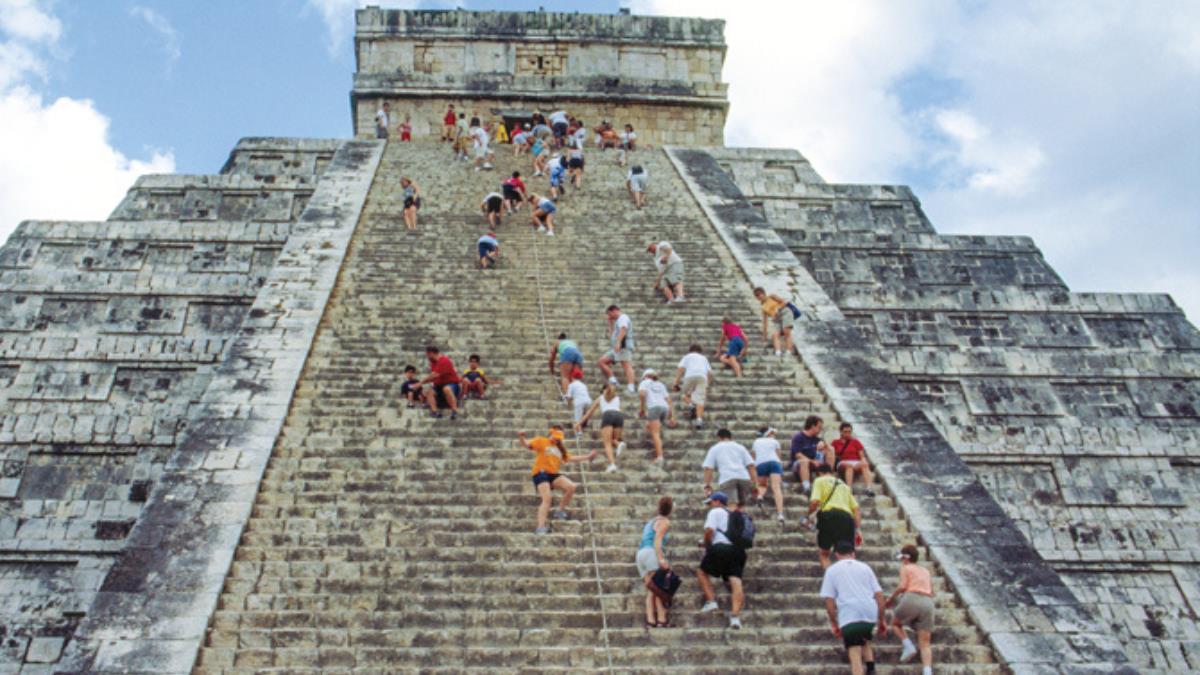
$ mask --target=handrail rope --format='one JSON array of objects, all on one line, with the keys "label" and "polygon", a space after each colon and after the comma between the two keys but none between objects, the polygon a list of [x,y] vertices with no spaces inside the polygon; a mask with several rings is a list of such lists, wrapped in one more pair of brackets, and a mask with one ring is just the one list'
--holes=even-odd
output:
[{"label": "handrail rope", "polygon": [[[581,486],[587,513],[587,521],[596,582],[598,603],[602,620],[602,630],[608,671],[613,672],[613,662],[604,596],[592,506],[589,493],[587,477],[588,472],[586,463],[581,463]],[[535,273],[540,319],[546,350],[551,348],[540,270],[541,266],[537,232],[533,229],[532,234],[535,262]],[[582,454],[581,449],[582,442],[580,433],[575,435],[575,449],[577,454]],[[554,390],[558,391],[558,379],[554,378]]]}]

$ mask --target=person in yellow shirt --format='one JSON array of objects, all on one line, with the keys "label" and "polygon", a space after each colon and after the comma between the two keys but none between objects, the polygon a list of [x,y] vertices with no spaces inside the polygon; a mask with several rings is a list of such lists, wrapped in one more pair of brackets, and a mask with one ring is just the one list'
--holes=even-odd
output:
[{"label": "person in yellow shirt", "polygon": [[[763,288],[757,287],[753,292],[756,299],[760,302],[762,314],[762,332],[764,339],[773,342],[776,357],[781,357],[785,352],[790,353],[793,347],[792,336],[792,328],[795,321],[800,315],[799,309],[791,302],[775,294],[768,294]],[[775,330],[770,330],[773,322]]]},{"label": "person in yellow shirt", "polygon": [[817,542],[820,562],[823,568],[828,568],[830,564],[830,552],[838,541],[853,541],[857,547],[861,545],[861,514],[859,506],[850,489],[845,483],[832,474],[832,467],[822,462],[816,469],[818,477],[813,483],[808,511],[805,520],[805,525],[811,526],[812,514],[816,511]]},{"label": "person in yellow shirt", "polygon": [[560,474],[562,463],[591,461],[598,453],[594,450],[586,455],[575,457],[570,456],[563,441],[564,431],[562,425],[553,425],[546,436],[539,436],[527,441],[524,431],[518,432],[518,442],[536,454],[531,473],[533,483],[540,500],[537,515],[537,526],[534,532],[540,535],[549,533],[550,529],[546,523],[552,501],[552,490],[560,490],[562,494],[558,508],[553,513],[554,520],[564,520],[568,518],[567,508],[577,486],[569,479]]},{"label": "person in yellow shirt", "polygon": [[496,124],[494,139],[497,144],[509,142],[509,134],[503,121],[501,121]]}]

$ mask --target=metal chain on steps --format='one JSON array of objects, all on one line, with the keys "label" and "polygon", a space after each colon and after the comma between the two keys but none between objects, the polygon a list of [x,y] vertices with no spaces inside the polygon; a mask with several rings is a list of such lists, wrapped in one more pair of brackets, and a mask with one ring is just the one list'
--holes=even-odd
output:
[{"label": "metal chain on steps", "polygon": [[[602,578],[600,568],[592,505],[589,492],[587,463],[580,462],[582,495],[587,513],[587,522],[597,590],[597,598],[602,620],[602,632],[608,672],[613,672],[613,663],[605,605]],[[542,282],[540,252],[537,231],[530,227],[535,259],[534,267],[541,327],[546,351],[552,348],[545,308],[544,291]],[[581,437],[578,433],[575,437],[575,450],[577,455],[582,455],[582,444]],[[555,391],[558,391],[558,378],[553,376]]]}]

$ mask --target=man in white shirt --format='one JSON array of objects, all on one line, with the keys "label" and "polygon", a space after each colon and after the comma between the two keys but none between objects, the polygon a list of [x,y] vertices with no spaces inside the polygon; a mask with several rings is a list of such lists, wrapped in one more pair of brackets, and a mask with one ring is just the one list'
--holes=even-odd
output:
[{"label": "man in white shirt", "polygon": [[684,267],[682,259],[674,250],[672,245],[665,240],[648,246],[648,250],[654,257],[654,263],[658,273],[654,285],[654,289],[661,290],[664,296],[664,302],[686,302],[683,291],[683,279]]},{"label": "man in white shirt", "polygon": [[733,497],[737,505],[737,509],[741,510],[754,492],[753,484],[756,479],[756,469],[753,458],[744,446],[733,441],[731,432],[724,428],[717,431],[718,443],[711,446],[702,464],[704,471],[704,489],[706,494],[712,493],[712,479],[714,468],[717,472],[719,490],[724,493]]},{"label": "man in white shirt", "polygon": [[703,544],[705,552],[697,572],[698,581],[705,599],[701,613],[708,613],[718,609],[711,577],[719,577],[727,582],[731,592],[730,628],[741,629],[739,615],[744,603],[742,578],[746,561],[746,551],[738,546],[734,546],[726,534],[728,530],[730,513],[727,507],[728,499],[723,492],[714,492],[704,501],[711,506],[706,517]]},{"label": "man in white shirt", "polygon": [[881,587],[874,573],[869,566],[855,559],[854,542],[847,540],[836,543],[835,550],[838,561],[826,569],[821,587],[820,594],[824,599],[833,634],[837,637],[841,637],[848,653],[853,675],[874,671],[874,656],[871,644],[872,632],[876,628],[880,635],[885,635],[887,630],[885,620],[885,602]]},{"label": "man in white shirt", "polygon": [[699,429],[703,428],[703,418],[707,387],[711,384],[713,371],[709,362],[703,353],[703,347],[698,344],[692,344],[689,348],[689,353],[682,358],[678,365],[677,373],[673,387],[674,391],[682,392],[684,405],[691,409],[694,428]]},{"label": "man in white shirt", "polygon": [[662,425],[664,421],[670,428],[675,426],[674,412],[669,393],[665,385],[659,381],[657,373],[652,369],[646,369],[643,374],[643,379],[638,388],[640,403],[639,416],[644,417],[646,421],[646,430],[652,441],[656,456],[655,462],[660,468],[663,461]]},{"label": "man in white shirt", "polygon": [[379,139],[387,139],[389,135],[388,130],[390,123],[390,104],[385,101],[377,112],[375,117],[376,125],[376,137]]},{"label": "man in white shirt", "polygon": [[615,386],[619,383],[614,374],[613,363],[621,363],[627,382],[627,391],[631,394],[636,392],[632,359],[634,350],[633,328],[631,319],[620,311],[618,306],[614,304],[608,307],[606,311],[610,337],[610,348],[598,362],[598,366],[611,383]]},{"label": "man in white shirt", "polygon": [[475,170],[479,171],[482,169],[492,169],[492,154],[489,148],[490,137],[486,129],[481,126],[473,126],[470,131],[473,144]]}]

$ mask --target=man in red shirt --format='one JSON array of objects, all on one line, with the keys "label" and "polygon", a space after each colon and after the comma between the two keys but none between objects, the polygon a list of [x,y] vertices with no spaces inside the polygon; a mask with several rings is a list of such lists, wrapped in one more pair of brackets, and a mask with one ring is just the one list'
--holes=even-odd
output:
[{"label": "man in red shirt", "polygon": [[442,355],[437,347],[431,345],[426,348],[426,353],[430,366],[430,374],[421,381],[422,385],[429,383],[434,384],[426,392],[426,399],[432,417],[439,418],[443,416],[438,407],[448,407],[451,412],[451,420],[457,418],[461,378],[457,372],[453,362],[448,356]]},{"label": "man in red shirt", "polygon": [[457,118],[453,104],[450,104],[443,120],[443,124],[442,141],[452,141],[455,139],[456,125]]},{"label": "man in red shirt", "polygon": [[836,457],[836,467],[843,475],[847,486],[852,487],[855,473],[862,475],[866,495],[874,496],[871,486],[873,481],[873,475],[865,455],[865,448],[859,440],[853,437],[851,424],[844,422],[839,427],[840,437],[831,443]]}]

